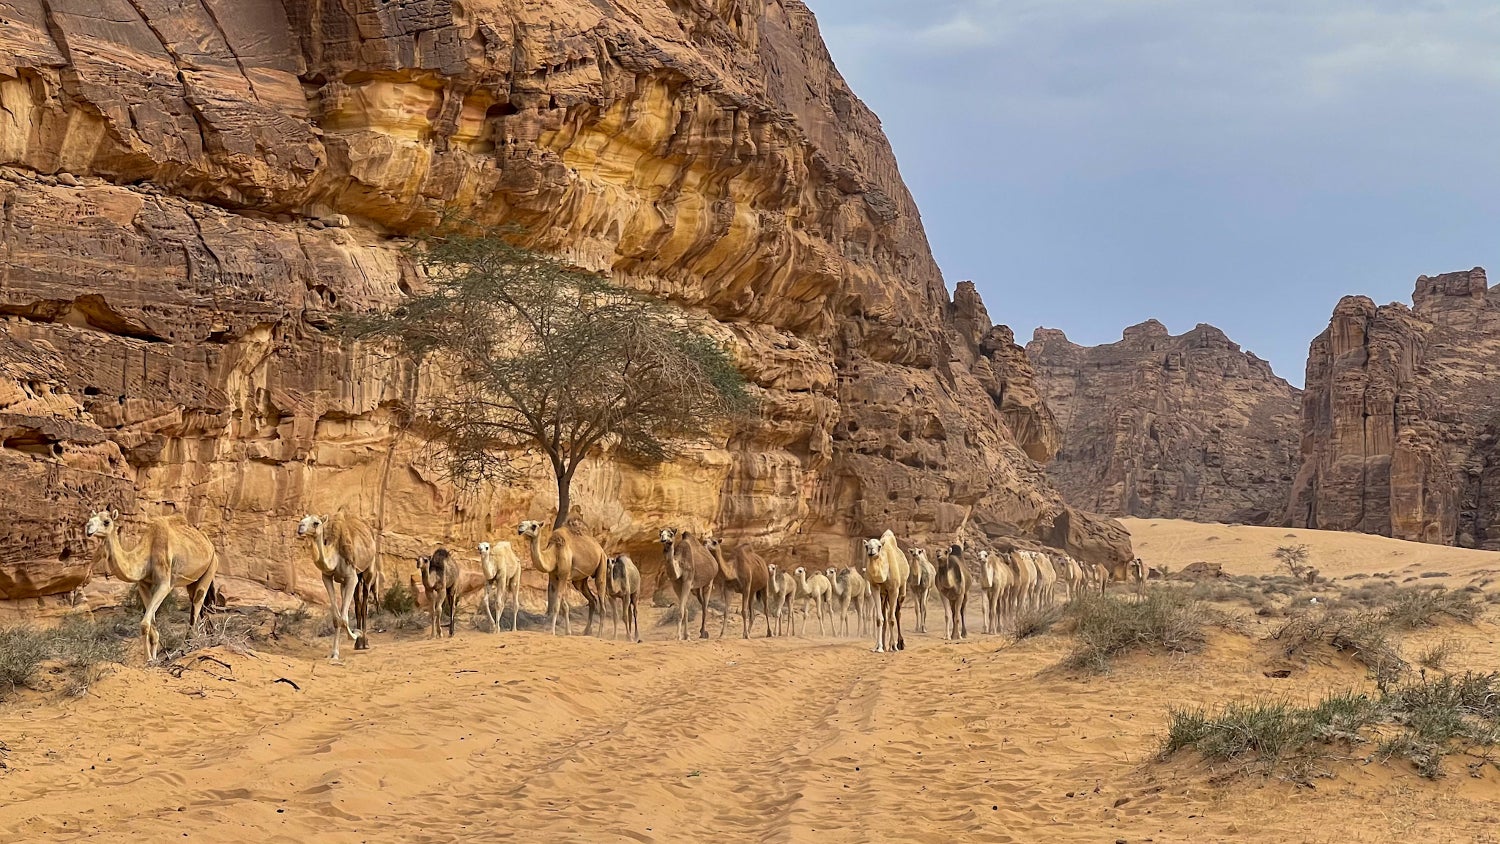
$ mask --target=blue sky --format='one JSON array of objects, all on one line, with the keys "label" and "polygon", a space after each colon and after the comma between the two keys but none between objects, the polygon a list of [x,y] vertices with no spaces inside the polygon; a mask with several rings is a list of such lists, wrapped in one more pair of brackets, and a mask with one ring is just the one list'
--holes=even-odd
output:
[{"label": "blue sky", "polygon": [[855,92],[880,115],[948,282],[976,280],[993,318],[1012,326],[1023,344],[1037,325],[1064,329],[1076,343],[1094,344],[1117,341],[1122,327],[1155,317],[1177,334],[1201,322],[1214,323],[1296,385],[1302,382],[1306,351],[1342,294],[1362,293],[1381,303],[1408,300],[1416,276],[1485,266],[1500,279],[1500,2],[1477,0],[810,0],[835,61]]}]

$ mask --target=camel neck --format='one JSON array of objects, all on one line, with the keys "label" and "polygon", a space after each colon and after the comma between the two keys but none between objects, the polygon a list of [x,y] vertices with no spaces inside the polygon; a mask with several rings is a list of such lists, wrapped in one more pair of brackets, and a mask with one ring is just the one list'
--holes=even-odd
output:
[{"label": "camel neck", "polygon": [[123,581],[137,583],[144,579],[146,574],[144,537],[133,551],[127,551],[120,541],[117,528],[108,533],[105,538],[107,558],[112,574]]},{"label": "camel neck", "polygon": [[540,540],[540,529],[531,535],[529,544],[532,560],[539,570],[545,573],[550,573],[555,569],[555,565],[553,561],[548,561],[542,552]]},{"label": "camel neck", "polygon": [[336,567],[328,557],[328,551],[323,528],[319,527],[312,536],[315,566],[323,573],[330,574],[334,572]]}]

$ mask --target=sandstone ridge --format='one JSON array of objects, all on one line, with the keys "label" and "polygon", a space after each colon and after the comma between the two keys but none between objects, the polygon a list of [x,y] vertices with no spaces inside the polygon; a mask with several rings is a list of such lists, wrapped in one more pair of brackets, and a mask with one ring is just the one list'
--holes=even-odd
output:
[{"label": "sandstone ridge", "polygon": [[1286,516],[1288,525],[1357,531],[1410,540],[1500,550],[1500,468],[1495,457],[1500,439],[1500,388],[1493,374],[1500,369],[1500,310],[1482,268],[1417,278],[1411,306],[1399,303],[1378,306],[1365,296],[1346,296],[1335,308],[1328,329],[1311,342],[1302,410],[1301,464]]},{"label": "sandstone ridge", "polygon": [[914,542],[953,536],[1010,536],[1107,562],[1126,558],[1130,541],[1118,524],[1067,508],[1036,464],[1056,451],[1061,438],[1007,329],[993,326],[971,287],[950,299],[878,121],[837,75],[808,9],[798,0],[512,2],[129,0],[21,0],[6,7],[7,63],[0,70],[0,476],[8,534],[0,543],[0,598],[71,590],[91,568],[80,530],[88,507],[111,503],[134,515],[183,512],[221,546],[224,573],[316,598],[310,567],[290,536],[300,514],[346,506],[383,525],[383,565],[404,582],[414,554],[433,543],[512,538],[515,521],[549,515],[548,482],[459,497],[433,471],[427,446],[403,422],[421,396],[444,387],[430,374],[331,339],[329,314],[390,304],[421,282],[401,252],[402,238],[453,211],[523,227],[527,242],[674,302],[730,346],[762,401],[762,421],[654,471],[600,459],[577,478],[574,498],[608,544],[649,554],[655,528],[667,522],[755,543],[788,560],[843,563],[857,538],[890,528]]},{"label": "sandstone ridge", "polygon": [[1175,337],[1161,322],[1150,320],[1124,329],[1121,341],[1091,348],[1074,344],[1058,329],[1038,328],[1026,348],[1043,398],[1061,426],[1063,447],[1047,471],[1073,506],[1117,516],[1259,523],[1280,520],[1296,464],[1299,391],[1274,374],[1268,363],[1235,345],[1219,328],[1204,324]]}]

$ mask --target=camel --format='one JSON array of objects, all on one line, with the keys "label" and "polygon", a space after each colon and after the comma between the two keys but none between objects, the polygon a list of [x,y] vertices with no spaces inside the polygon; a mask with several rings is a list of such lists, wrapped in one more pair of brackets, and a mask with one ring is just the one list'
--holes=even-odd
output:
[{"label": "camel", "polygon": [[771,636],[769,606],[769,569],[765,560],[744,544],[737,545],[731,563],[723,555],[722,540],[716,538],[706,540],[704,544],[718,564],[720,572],[721,593],[724,603],[724,614],[721,629],[721,639],[726,633],[730,607],[728,596],[730,589],[739,592],[741,599],[743,638],[749,639],[753,621],[754,603],[758,598],[766,618],[767,638]]},{"label": "camel", "polygon": [[449,612],[448,631],[450,639],[454,636],[458,598],[458,589],[462,574],[460,562],[441,546],[428,556],[420,557],[417,562],[423,588],[427,596],[430,616],[429,638],[441,638],[442,616],[444,611]]},{"label": "camel", "polygon": [[479,542],[478,549],[484,581],[484,590],[481,600],[494,632],[499,632],[508,595],[513,607],[513,633],[518,629],[519,593],[521,583],[522,565],[510,541],[499,541],[495,543]]},{"label": "camel", "polygon": [[[796,586],[795,598],[801,601],[802,635],[806,636],[806,631],[809,601],[815,606],[819,623],[819,636],[826,635],[824,628],[824,606],[828,603],[831,617],[831,594],[832,584],[828,577],[822,573],[815,573],[809,576],[805,567],[797,567],[792,574]],[[792,634],[796,635],[795,614]]]},{"label": "camel", "polygon": [[926,551],[920,548],[914,548],[910,550],[911,562],[911,571],[908,587],[912,594],[916,625],[915,631],[921,633],[927,632],[928,600],[933,590],[936,569],[928,559]]},{"label": "camel", "polygon": [[952,641],[968,638],[965,617],[969,588],[969,578],[962,558],[963,548],[955,543],[942,558],[937,568],[936,586],[944,605],[945,617],[945,639]]},{"label": "camel", "polygon": [[606,556],[601,545],[591,537],[569,526],[554,529],[544,548],[540,540],[541,522],[524,520],[518,525],[517,534],[528,538],[531,563],[548,577],[548,614],[551,622],[552,635],[556,635],[559,610],[563,620],[565,635],[571,635],[571,621],[567,590],[570,585],[576,585],[588,603],[589,613],[584,635],[592,635],[597,614],[599,621],[599,634],[603,631],[601,593],[606,564]]},{"label": "camel", "polygon": [[155,621],[157,611],[172,589],[186,585],[190,602],[188,631],[193,631],[202,615],[203,604],[216,575],[218,562],[216,551],[207,537],[180,517],[162,517],[148,520],[139,541],[133,549],[125,549],[119,539],[119,510],[109,509],[92,513],[85,527],[85,536],[101,538],[104,546],[104,556],[111,576],[136,585],[144,610],[140,626],[147,661],[154,661],[159,654],[160,636]]},{"label": "camel", "polygon": [[999,553],[1011,572],[1011,584],[1003,598],[1007,615],[1013,618],[1034,606],[1034,597],[1039,576],[1034,562],[1028,553],[1006,544]]},{"label": "camel", "polygon": [[1056,585],[1059,578],[1052,559],[1046,554],[1040,552],[1030,551],[1026,552],[1031,556],[1038,571],[1038,582],[1036,588],[1036,599],[1040,608],[1044,609],[1052,607],[1056,598]]},{"label": "camel", "polygon": [[1105,594],[1106,587],[1111,578],[1109,569],[1104,565],[1094,562],[1083,564],[1088,586],[1091,592],[1096,591],[1101,595]]},{"label": "camel", "polygon": [[1076,597],[1084,586],[1086,578],[1082,567],[1077,560],[1066,554],[1056,554],[1050,556],[1058,576],[1058,581],[1062,588],[1064,600],[1069,601]]},{"label": "camel", "polygon": [[770,612],[775,615],[777,624],[777,635],[785,635],[788,623],[792,620],[793,604],[796,589],[794,577],[789,573],[780,571],[776,564],[768,564],[769,577],[768,596],[770,600]]},{"label": "camel", "polygon": [[[305,515],[298,523],[297,536],[312,543],[313,561],[320,573],[328,596],[334,629],[331,659],[337,661],[340,656],[340,627],[348,632],[357,650],[368,648],[367,627],[369,596],[374,589],[375,537],[373,529],[363,520],[341,511],[330,516]],[[350,622],[351,605],[360,629],[355,629]],[[340,585],[340,596],[335,597],[335,582]]]},{"label": "camel", "polygon": [[868,539],[864,541],[866,579],[870,582],[876,599],[876,653],[905,649],[900,623],[900,610],[905,597],[910,575],[910,566],[906,556],[898,546],[893,532],[887,529],[879,539]]},{"label": "camel", "polygon": [[700,605],[700,638],[707,639],[707,606],[713,584],[720,575],[718,562],[690,532],[668,528],[660,531],[659,538],[663,547],[665,563],[663,572],[672,585],[679,613],[678,624],[680,640],[688,640],[688,598],[695,595]]},{"label": "camel", "polygon": [[639,569],[628,554],[622,553],[608,559],[605,583],[605,595],[610,607],[613,637],[618,639],[619,616],[623,615],[625,623],[625,636],[628,641],[641,642],[639,627],[637,602],[640,590],[641,580]]},{"label": "camel", "polygon": [[842,635],[850,635],[848,616],[849,609],[853,606],[859,625],[859,635],[865,635],[868,631],[868,619],[872,593],[871,587],[857,569],[849,568],[838,571],[831,567],[824,572],[832,584],[831,603],[837,602],[839,609],[839,621],[842,627]]},{"label": "camel", "polygon": [[984,633],[989,634],[997,634],[1001,632],[1003,614],[1002,609],[1014,583],[1014,572],[998,555],[991,555],[988,550],[980,550],[978,554],[981,570],[981,586],[984,597]]}]

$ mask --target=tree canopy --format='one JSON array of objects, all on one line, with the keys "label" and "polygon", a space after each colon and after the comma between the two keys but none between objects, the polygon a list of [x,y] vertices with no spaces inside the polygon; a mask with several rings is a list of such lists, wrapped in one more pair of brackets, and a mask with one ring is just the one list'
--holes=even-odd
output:
[{"label": "tree canopy", "polygon": [[513,479],[511,456],[517,448],[534,447],[547,456],[557,481],[559,504],[555,526],[562,526],[568,513],[571,480],[580,464],[604,446],[623,458],[648,465],[675,457],[685,443],[705,437],[721,422],[749,412],[753,405],[743,377],[719,343],[693,329],[684,316],[653,299],[614,285],[602,275],[572,267],[556,258],[510,244],[499,232],[446,229],[420,238],[412,257],[424,271],[427,285],[390,310],[345,316],[340,328],[353,339],[390,342],[423,365],[437,364],[453,372],[452,388],[413,409],[437,432],[451,480],[461,485]]}]

